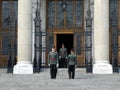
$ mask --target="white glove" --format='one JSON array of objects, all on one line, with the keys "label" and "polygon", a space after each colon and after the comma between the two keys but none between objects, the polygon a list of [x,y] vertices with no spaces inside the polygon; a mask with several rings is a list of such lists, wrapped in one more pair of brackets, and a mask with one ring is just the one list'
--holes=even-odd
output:
[{"label": "white glove", "polygon": [[58,57],[61,58],[61,56]]},{"label": "white glove", "polygon": [[75,69],[77,66],[78,65],[75,65]]},{"label": "white glove", "polygon": [[50,64],[47,65],[50,66]]},{"label": "white glove", "polygon": [[58,67],[59,67],[58,63],[57,66]]},{"label": "white glove", "polygon": [[69,68],[69,65],[67,65],[67,68]]}]

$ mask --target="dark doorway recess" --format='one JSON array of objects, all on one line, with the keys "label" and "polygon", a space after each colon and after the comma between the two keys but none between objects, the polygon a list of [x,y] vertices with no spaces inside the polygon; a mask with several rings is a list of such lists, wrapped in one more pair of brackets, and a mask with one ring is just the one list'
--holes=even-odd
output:
[{"label": "dark doorway recess", "polygon": [[66,49],[67,47],[67,53],[70,54],[71,47],[72,49],[73,47],[73,41],[74,43],[73,38],[73,34],[57,34],[57,50],[59,53],[59,49],[62,47],[62,43],[64,43],[65,47]]}]

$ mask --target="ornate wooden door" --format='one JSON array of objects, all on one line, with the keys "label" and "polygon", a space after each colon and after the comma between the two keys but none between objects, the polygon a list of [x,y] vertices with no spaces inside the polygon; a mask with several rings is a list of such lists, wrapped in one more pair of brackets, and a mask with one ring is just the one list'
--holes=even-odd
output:
[{"label": "ornate wooden door", "polygon": [[110,6],[109,4],[110,10],[110,61],[113,67],[113,69],[119,66],[120,66],[120,0],[110,0]]},{"label": "ornate wooden door", "polygon": [[[84,50],[80,49],[84,47],[84,22],[83,24],[84,18],[83,19],[84,11],[84,0],[47,0],[47,34],[48,32],[47,40],[47,44],[51,42],[49,39],[51,39],[53,36],[54,40],[52,38],[52,43],[51,44],[53,44],[55,47],[59,41],[56,41],[56,35],[57,33],[62,34],[65,32],[67,34],[71,33],[72,31],[73,36],[73,40],[74,38],[72,45],[73,43],[73,47],[76,51],[78,63],[78,66],[84,66],[85,64],[84,54]],[[51,47],[50,43],[49,45],[45,45],[47,46],[47,54],[50,49],[50,45]],[[49,33],[49,32],[53,32],[53,35],[52,33],[50,38]],[[82,35],[78,34],[82,32]]]},{"label": "ornate wooden door", "polygon": [[17,52],[16,51],[17,46],[16,48],[17,38],[16,39],[17,35],[17,18],[18,14],[17,16],[18,1],[16,0],[0,0],[0,67],[6,67],[8,63],[9,58],[9,54],[11,54],[13,57],[11,57],[11,61],[14,57],[13,54],[16,56]]}]

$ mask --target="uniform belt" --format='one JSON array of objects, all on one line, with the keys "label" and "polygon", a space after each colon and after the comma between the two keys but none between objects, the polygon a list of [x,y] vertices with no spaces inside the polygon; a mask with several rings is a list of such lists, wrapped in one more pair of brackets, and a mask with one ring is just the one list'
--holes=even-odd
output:
[{"label": "uniform belt", "polygon": [[50,58],[51,61],[53,61],[57,58]]}]

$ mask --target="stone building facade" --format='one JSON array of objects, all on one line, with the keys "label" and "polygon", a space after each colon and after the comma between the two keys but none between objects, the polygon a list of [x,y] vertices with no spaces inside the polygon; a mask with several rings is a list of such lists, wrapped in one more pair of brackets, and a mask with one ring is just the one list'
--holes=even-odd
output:
[{"label": "stone building facade", "polygon": [[88,65],[86,64],[91,64],[93,74],[113,74],[113,68],[118,66],[119,68],[120,63],[119,43],[120,43],[119,32],[120,24],[119,22],[120,12],[119,8],[120,4],[120,0],[0,0],[0,19],[1,17],[0,26],[0,50],[1,48],[0,55],[0,67],[7,66],[10,56],[11,56],[13,60],[17,60],[14,64],[14,74],[22,74],[24,73],[29,74],[33,74],[33,65],[35,56],[38,63],[39,59],[42,67],[47,67],[48,63],[47,58],[48,53],[53,45],[56,47],[56,51],[60,51],[58,50],[63,42],[69,53],[71,48],[75,49],[77,56],[78,63],[78,67],[84,67]]}]

